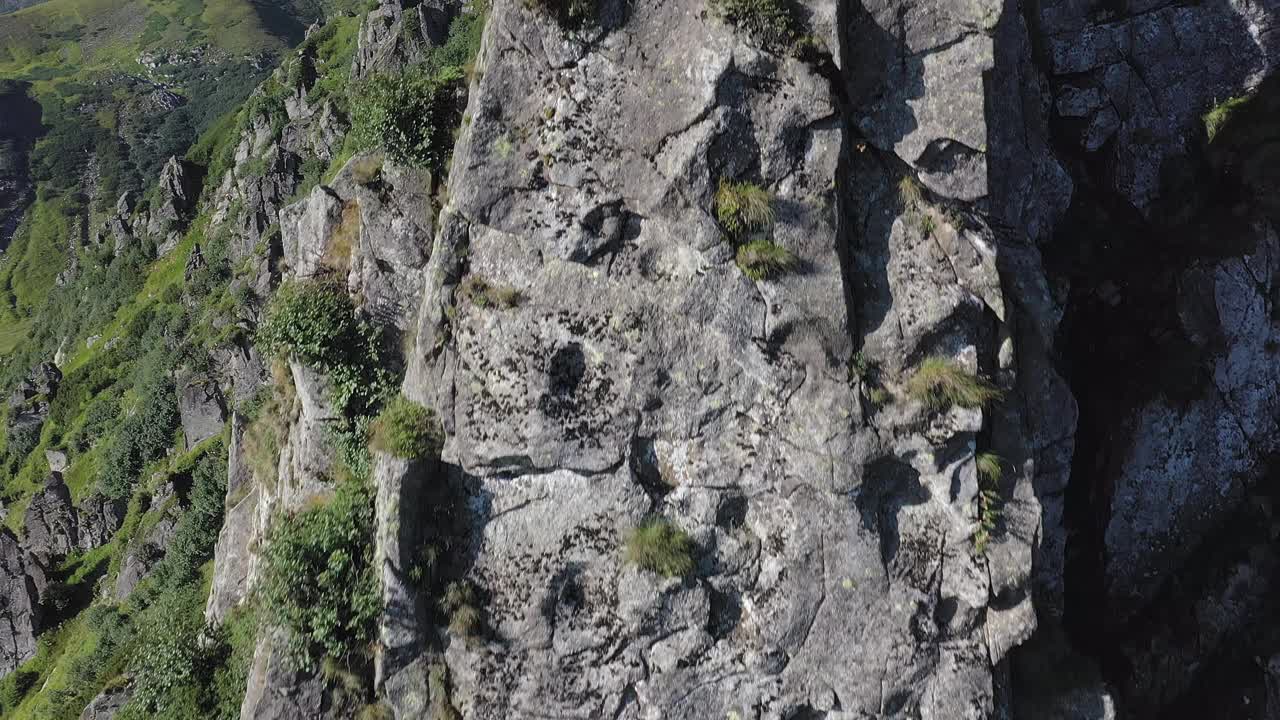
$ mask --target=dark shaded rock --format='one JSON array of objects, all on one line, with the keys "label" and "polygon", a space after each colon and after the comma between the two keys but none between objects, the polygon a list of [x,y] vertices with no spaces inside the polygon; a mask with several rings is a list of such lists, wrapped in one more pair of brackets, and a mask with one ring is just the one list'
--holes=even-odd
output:
[{"label": "dark shaded rock", "polygon": [[36,634],[41,631],[39,595],[46,583],[43,571],[35,560],[29,556],[12,533],[6,529],[0,529],[0,676],[6,675],[24,661],[34,656],[36,649]]},{"label": "dark shaded rock", "polygon": [[24,517],[26,533],[25,546],[45,567],[50,567],[69,553],[80,547],[77,517],[69,491],[60,474],[53,473],[46,479],[43,489],[31,499]]},{"label": "dark shaded rock", "polygon": [[[6,109],[0,117],[0,253],[6,249],[25,214],[26,209],[33,197],[31,179],[28,174],[28,156],[36,140],[43,131],[41,106],[30,96],[28,83],[0,82],[0,106]],[[3,0],[0,4],[1,12],[7,2],[11,8],[31,4],[26,0]]]},{"label": "dark shaded rock", "polygon": [[126,503],[122,500],[114,500],[99,493],[95,493],[82,501],[78,509],[78,532],[79,548],[86,551],[99,547],[109,542],[122,523],[126,512]]}]

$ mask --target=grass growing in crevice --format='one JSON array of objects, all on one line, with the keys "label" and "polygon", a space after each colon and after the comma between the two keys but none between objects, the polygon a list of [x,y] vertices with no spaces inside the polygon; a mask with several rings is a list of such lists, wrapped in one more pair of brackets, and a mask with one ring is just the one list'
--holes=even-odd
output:
[{"label": "grass growing in crevice", "polygon": [[625,543],[625,560],[643,569],[668,577],[683,577],[690,574],[694,567],[693,557],[694,543],[689,535],[664,518],[649,518],[627,536]]},{"label": "grass growing in crevice", "polygon": [[750,232],[767,229],[773,222],[774,218],[771,195],[767,190],[756,184],[744,181],[732,181],[721,178],[714,200],[716,216],[720,224],[731,237],[739,238]]},{"label": "grass growing in crevice", "polygon": [[799,264],[795,255],[785,248],[767,239],[757,239],[740,246],[736,253],[736,263],[746,276],[755,281],[772,279],[794,270]]},{"label": "grass growing in crevice", "polygon": [[932,410],[944,410],[951,407],[980,408],[1000,399],[1002,395],[1001,391],[988,381],[967,372],[955,362],[942,356],[932,356],[922,362],[907,383],[908,394]]},{"label": "grass growing in crevice", "polygon": [[994,453],[986,452],[977,454],[976,461],[979,490],[977,499],[978,513],[978,526],[974,535],[974,551],[980,555],[985,555],[1002,514],[1002,504],[999,487],[1004,474],[1004,460]]},{"label": "grass growing in crevice", "polygon": [[481,308],[508,309],[517,307],[523,299],[521,292],[515,288],[495,283],[481,276],[474,274],[470,274],[459,284],[457,292],[460,299]]},{"label": "grass growing in crevice", "polygon": [[780,53],[791,51],[804,36],[803,29],[796,10],[788,0],[710,0],[709,5],[714,12],[732,25],[746,32],[752,39],[771,52]]},{"label": "grass growing in crevice", "polygon": [[1206,113],[1202,117],[1207,137],[1210,143],[1214,141],[1218,134],[1227,124],[1236,112],[1246,106],[1251,98],[1248,94],[1227,99],[1217,104]]}]

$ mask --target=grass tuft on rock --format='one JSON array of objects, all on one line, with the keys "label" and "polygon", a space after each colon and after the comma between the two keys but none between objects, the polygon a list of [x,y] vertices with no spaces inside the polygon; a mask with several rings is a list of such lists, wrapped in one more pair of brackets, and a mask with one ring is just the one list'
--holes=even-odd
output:
[{"label": "grass tuft on rock", "polygon": [[795,255],[785,248],[769,240],[757,239],[739,247],[736,254],[736,263],[746,276],[754,281],[772,279],[795,269],[799,263]]},{"label": "grass tuft on rock", "polygon": [[433,411],[403,396],[399,395],[389,401],[373,423],[371,445],[376,450],[407,459],[420,459],[438,455],[442,445],[442,432]]},{"label": "grass tuft on rock", "polygon": [[1244,95],[1228,99],[1216,105],[1202,116],[1208,140],[1212,143],[1218,134],[1227,124],[1235,112],[1242,108],[1248,103],[1250,96]]},{"label": "grass tuft on rock", "polygon": [[726,232],[735,237],[757,230],[762,230],[771,225],[774,219],[774,212],[772,208],[772,199],[768,191],[758,185],[748,182],[738,182],[721,179],[715,197],[715,208],[717,219]]},{"label": "grass tuft on rock", "polygon": [[509,309],[516,307],[522,302],[523,297],[520,291],[509,286],[500,285],[478,275],[473,274],[467,276],[459,286],[458,291],[460,298],[480,308]]},{"label": "grass tuft on rock", "polygon": [[953,361],[942,356],[933,356],[923,361],[907,384],[908,394],[933,410],[943,410],[953,406],[968,408],[979,408],[997,400],[1002,396],[1000,390],[986,380],[970,374]]},{"label": "grass tuft on rock", "polygon": [[693,542],[689,535],[664,518],[651,518],[643,523],[629,534],[626,540],[625,559],[643,569],[669,577],[684,577],[693,571]]}]

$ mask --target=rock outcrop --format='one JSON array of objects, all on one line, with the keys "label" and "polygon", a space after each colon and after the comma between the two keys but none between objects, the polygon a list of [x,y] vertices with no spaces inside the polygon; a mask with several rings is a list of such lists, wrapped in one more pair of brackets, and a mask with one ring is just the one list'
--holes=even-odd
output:
[{"label": "rock outcrop", "polygon": [[222,432],[226,416],[223,398],[217,383],[208,377],[194,375],[190,373],[180,373],[176,381],[178,408],[187,450],[190,450],[201,442]]},{"label": "rock outcrop", "polygon": [[0,675],[9,673],[24,661],[34,656],[36,651],[36,636],[42,629],[39,596],[47,583],[43,569],[30,557],[10,531],[3,529],[0,533]]},{"label": "rock outcrop", "polygon": [[24,542],[25,548],[47,568],[80,546],[76,509],[72,503],[70,492],[59,474],[53,473],[46,480],[42,490],[31,499],[24,517],[26,536]]},{"label": "rock outcrop", "polygon": [[166,256],[180,242],[183,231],[198,198],[198,189],[186,162],[176,157],[171,157],[161,171],[156,192],[148,212],[146,228],[157,248],[157,255]]},{"label": "rock outcrop", "polygon": [[133,693],[132,684],[110,688],[98,694],[86,707],[80,716],[80,720],[112,720],[123,707],[128,703]]},{"label": "rock outcrop", "polygon": [[[1148,4],[1102,9],[1069,3],[797,2],[802,48],[783,53],[692,0],[596,3],[597,14],[576,24],[520,0],[494,0],[447,179],[362,154],[291,205],[302,156],[332,157],[344,127],[331,108],[308,101],[309,72],[285,96],[286,126],[252,118],[216,195],[214,221],[230,230],[234,257],[257,268],[248,282],[263,298],[280,279],[338,279],[365,312],[401,329],[411,342],[403,394],[437,411],[447,436],[440,463],[377,457],[378,563],[385,610],[380,626],[375,690],[405,718],[445,704],[463,716],[819,718],[1158,717],[1177,707],[1274,707],[1275,618],[1276,537],[1270,472],[1276,446],[1276,213],[1257,133],[1203,130],[1203,115],[1215,102],[1254,91],[1277,63],[1270,3]],[[247,596],[260,571],[255,550],[275,517],[326,497],[336,454],[326,435],[337,420],[323,373],[292,361],[286,374],[297,398],[274,477],[252,477],[233,426],[227,510],[206,617],[216,623]],[[441,41],[455,5],[388,0],[366,16],[351,77],[400,71]],[[281,718],[340,716],[322,679],[282,663],[278,635],[260,639],[242,716]],[[483,628],[466,640],[442,627],[440,604],[411,579],[426,539],[451,534],[441,573],[482,597]],[[695,548],[690,575],[669,579],[624,562],[628,533],[654,514],[689,532]],[[1002,398],[982,408],[928,401],[912,378],[937,358],[962,375],[990,378]],[[724,182],[748,182],[767,194],[771,218],[745,238],[718,218]],[[250,398],[268,374],[254,347],[226,348],[225,397]],[[745,273],[741,253],[752,239],[787,251],[786,273]],[[511,302],[478,301],[474,287],[503,287]]]},{"label": "rock outcrop", "polygon": [[[979,485],[974,463],[991,419],[980,409],[933,412],[905,389],[917,362],[930,355],[949,356],[969,373],[993,374],[1009,367],[999,351],[1006,308],[997,271],[997,240],[979,217],[954,204],[986,196],[982,75],[990,68],[991,42],[960,19],[935,17],[967,50],[948,61],[948,36],[906,51],[966,77],[898,137],[905,100],[885,97],[881,108],[830,79],[845,62],[851,84],[868,63],[847,49],[894,13],[842,27],[817,3],[802,14],[835,55],[804,60],[768,52],[696,3],[602,4],[599,22],[574,33],[518,2],[495,2],[430,261],[405,394],[438,409],[445,421],[449,484],[466,509],[465,549],[452,568],[486,598],[487,635],[477,642],[452,642],[445,653],[455,706],[466,718],[538,713],[564,717],[734,717],[898,713],[940,718],[988,716],[998,704],[992,666],[1036,627],[1027,585],[1031,535],[1011,534],[999,544],[1027,562],[1019,572],[995,576],[973,546]],[[769,193],[775,217],[767,235],[798,258],[799,271],[753,283],[735,263],[735,239],[715,221],[720,181],[753,181]],[[628,530],[656,512],[691,532],[698,546],[694,579],[670,581],[622,562]],[[386,599],[393,608],[405,593],[409,544],[401,527],[427,511],[404,496],[380,502]],[[383,629],[383,679],[392,688],[414,671],[412,641],[429,654],[431,631],[405,632],[405,614],[390,615]],[[469,276],[516,289],[523,300],[512,310],[471,303],[456,288]],[[388,468],[377,475],[380,487],[414,487],[413,468]],[[880,373],[850,379],[857,350]],[[917,178],[924,190],[904,199],[900,186]],[[901,64],[888,52],[875,58],[886,69]],[[860,129],[865,122],[884,130],[872,138]]]}]

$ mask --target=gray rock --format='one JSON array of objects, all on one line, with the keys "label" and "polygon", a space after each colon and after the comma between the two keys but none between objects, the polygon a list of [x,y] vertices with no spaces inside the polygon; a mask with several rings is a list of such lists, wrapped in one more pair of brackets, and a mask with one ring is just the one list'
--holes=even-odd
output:
[{"label": "gray rock", "polygon": [[126,512],[125,501],[108,498],[99,493],[95,493],[82,501],[77,510],[77,517],[79,549],[86,551],[102,546],[109,542],[122,523]]},{"label": "gray rock", "polygon": [[147,231],[157,245],[157,252],[161,257],[171,251],[181,239],[181,233],[197,199],[198,192],[185,161],[172,156],[161,171],[155,198],[149,211]]},{"label": "gray rock", "polygon": [[46,449],[44,455],[50,471],[54,473],[63,473],[67,468],[69,463],[66,452],[62,450]]},{"label": "gray rock", "polygon": [[176,533],[180,512],[175,503],[167,503],[165,498],[157,496],[153,500],[153,507],[162,508],[163,515],[155,524],[145,537],[134,543],[126,553],[114,586],[114,597],[117,602],[123,602],[160,561],[164,556],[166,549]]},{"label": "gray rock", "polygon": [[131,683],[120,687],[115,687],[104,690],[92,699],[80,716],[80,720],[113,720],[118,712],[129,702],[133,693],[133,687]]},{"label": "gray rock", "polygon": [[52,473],[46,480],[41,491],[31,498],[24,517],[26,535],[24,543],[29,552],[47,567],[51,567],[72,551],[80,547],[77,516],[68,488],[59,473]]},{"label": "gray rock", "polygon": [[221,393],[217,385],[212,379],[187,373],[180,373],[177,379],[177,396],[180,418],[187,450],[191,449],[204,440],[217,435],[222,431],[226,416]]},{"label": "gray rock", "polygon": [[[965,10],[964,23],[924,9],[916,28],[941,28],[919,48],[929,81],[944,90],[917,107],[921,130],[896,137],[888,126],[906,98],[842,119],[829,81],[806,63],[767,55],[691,1],[629,7],[624,29],[590,28],[575,36],[518,2],[497,2],[449,180],[450,194],[427,265],[415,347],[403,392],[440,410],[448,436],[445,452],[469,514],[464,573],[486,599],[484,638],[446,644],[455,705],[464,717],[789,717],[804,713],[883,714],[889,697],[897,711],[925,718],[985,717],[994,711],[993,664],[1035,628],[1026,572],[999,580],[1017,601],[992,609],[993,577],[972,550],[977,482],[973,454],[987,415],[974,409],[931,414],[902,389],[915,361],[929,353],[947,354],[973,373],[999,351],[993,327],[1009,316],[998,276],[996,237],[980,219],[953,217],[933,205],[902,209],[894,153],[918,165],[923,183],[939,195],[971,200],[986,196],[982,73],[991,66],[991,41],[968,28],[985,20],[981,8]],[[714,219],[714,198],[720,178],[750,178],[773,194],[772,239],[797,255],[804,270],[753,283],[734,265],[734,248]],[[697,579],[667,580],[622,562],[625,534],[651,511],[663,514],[694,535]],[[512,310],[477,307],[452,292],[463,271],[518,289],[525,299]],[[876,411],[847,370],[856,344],[881,366],[881,382],[900,399]],[[380,544],[391,558],[413,510],[398,511],[395,497],[380,500]],[[883,136],[840,165],[844,122]],[[906,57],[896,47],[886,55],[841,54],[851,67],[897,67]],[[863,42],[875,19],[860,18],[837,35]],[[634,48],[661,47],[663,70]],[[897,31],[898,15],[886,6],[882,32]],[[387,664],[386,684],[411,664]],[[1030,565],[1028,536],[1014,561]],[[393,609],[399,586],[383,584]]]},{"label": "gray rock", "polygon": [[34,656],[36,651],[36,635],[42,630],[39,597],[46,583],[44,573],[36,561],[26,553],[15,536],[4,528],[0,533],[0,629],[0,676],[7,675],[24,661]]},{"label": "gray rock", "polygon": [[318,720],[335,720],[354,716],[353,708],[333,707],[322,678],[294,668],[283,649],[284,644],[278,632],[268,630],[259,642],[249,671],[247,692],[240,712],[241,720],[296,720],[303,718]]},{"label": "gray rock", "polygon": [[356,53],[352,66],[352,78],[361,79],[375,73],[390,73],[423,59],[430,48],[442,44],[447,36],[450,22],[464,4],[455,0],[431,0],[409,8],[398,0],[386,0],[368,13],[360,29]]}]

